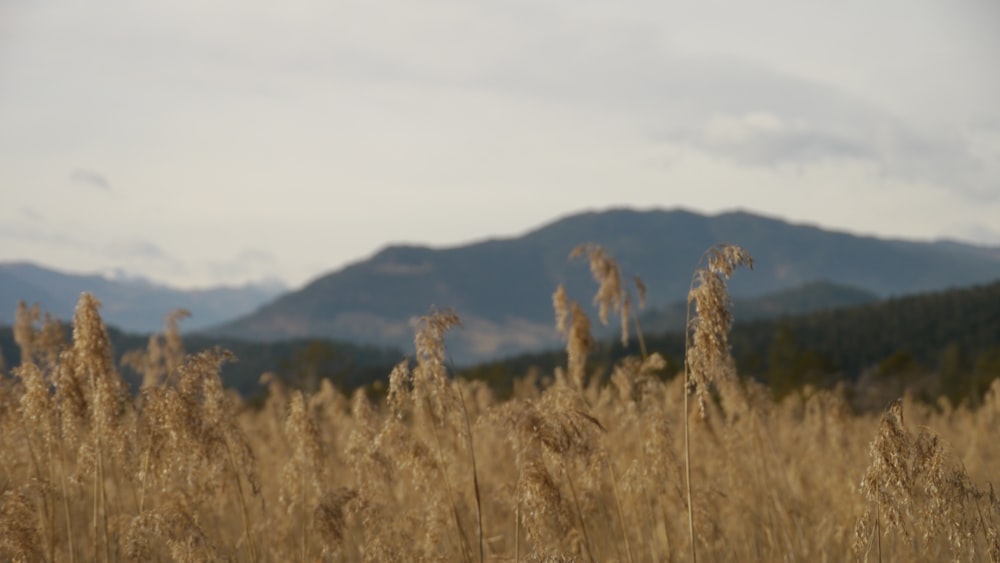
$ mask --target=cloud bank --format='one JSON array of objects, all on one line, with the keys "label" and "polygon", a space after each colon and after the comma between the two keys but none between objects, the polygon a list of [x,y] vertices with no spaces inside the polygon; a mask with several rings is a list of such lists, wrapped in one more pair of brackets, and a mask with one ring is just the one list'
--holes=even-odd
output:
[{"label": "cloud bank", "polygon": [[[296,0],[279,5],[255,1],[141,3],[101,0],[86,4],[55,0],[47,3],[17,2],[0,6],[0,167],[6,206],[0,212],[5,258],[33,253],[54,260],[153,264],[155,250],[177,262],[157,268],[178,283],[239,282],[258,275],[277,275],[294,284],[395,241],[447,243],[519,232],[573,210],[617,206],[685,206],[705,212],[740,207],[831,227],[889,236],[966,237],[983,243],[995,240],[988,227],[1000,213],[1000,77],[994,70],[1000,53],[1000,35],[987,23],[1000,21],[1000,5],[986,1],[944,4],[931,0],[850,1],[807,8],[789,0],[742,6],[687,1],[603,3],[546,1],[471,4],[453,1],[367,3]],[[147,252],[108,252],[117,241],[148,241]],[[47,219],[43,230],[16,210],[33,208]]]}]

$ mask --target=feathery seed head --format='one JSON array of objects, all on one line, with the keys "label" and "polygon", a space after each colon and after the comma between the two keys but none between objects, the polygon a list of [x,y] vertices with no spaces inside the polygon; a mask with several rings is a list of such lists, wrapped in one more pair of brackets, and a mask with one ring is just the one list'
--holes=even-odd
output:
[{"label": "feathery seed head", "polygon": [[634,281],[639,298],[639,305],[640,309],[646,307],[647,291],[647,287],[642,279],[638,275],[634,276]]},{"label": "feathery seed head", "polygon": [[143,512],[134,518],[128,528],[124,537],[125,553],[130,560],[154,560],[154,539],[163,543],[175,561],[187,563],[203,562],[224,560],[219,551],[199,524],[197,519],[185,502],[174,500],[156,509]]},{"label": "feathery seed head", "polygon": [[191,316],[191,313],[185,309],[175,309],[168,314],[165,321],[164,343],[162,352],[167,374],[171,373],[183,362],[185,354],[183,343],[180,336],[179,322]]},{"label": "feathery seed head", "polygon": [[49,385],[38,366],[31,362],[23,363],[14,370],[14,375],[20,378],[25,388],[20,400],[19,410],[23,420],[31,423],[29,428],[35,431],[41,432],[43,441],[47,447],[51,447],[56,437],[56,413],[52,406],[52,397],[50,393]]},{"label": "feathery seed head", "polygon": [[[451,310],[433,312],[429,315],[422,317],[415,338],[417,357],[417,364],[410,375],[412,376],[414,406],[419,407],[421,414],[430,416],[437,421],[443,421],[450,415],[454,417],[453,423],[457,423],[459,412],[457,396],[450,388],[450,384],[445,363],[446,359],[445,334],[449,328],[462,325],[459,317]],[[390,392],[394,384],[390,379]],[[399,384],[406,381],[401,376]],[[401,389],[397,383],[396,390]]]},{"label": "feathery seed head", "polygon": [[310,483],[317,495],[321,489],[322,474],[324,467],[322,450],[318,431],[301,391],[296,391],[292,396],[289,415],[286,421],[285,433],[293,448],[293,456],[288,463],[294,467],[293,472],[297,477],[303,473],[311,478]]},{"label": "feathery seed head", "polygon": [[[598,284],[598,289],[593,300],[594,305],[598,307],[600,323],[607,326],[609,312],[616,312],[620,314],[621,334],[622,345],[627,345],[629,334],[628,318],[631,312],[631,304],[628,291],[622,281],[619,264],[600,245],[588,243],[576,247],[569,255],[570,259],[583,256],[587,258],[593,278]],[[645,301],[645,286],[636,278],[643,302]]]},{"label": "feathery seed head", "polygon": [[585,372],[587,356],[593,341],[590,329],[590,321],[583,309],[577,302],[568,299],[561,284],[557,289],[553,299],[557,319],[557,327],[567,342],[568,366],[570,379],[578,390],[582,389]]},{"label": "feathery seed head", "polygon": [[415,336],[415,343],[418,365],[437,373],[444,366],[446,355],[444,340],[444,334],[451,328],[462,325],[460,319],[451,309],[450,310],[436,311],[419,319],[419,326]]},{"label": "feathery seed head", "polygon": [[[387,404],[394,415],[399,418],[402,418],[410,407],[411,399],[411,392],[413,381],[413,374],[409,367],[409,361],[403,360],[396,365],[391,372],[389,378],[389,385],[386,400]],[[363,400],[366,405],[367,400],[356,395],[355,405],[358,405],[358,400]]]},{"label": "feathery seed head", "polygon": [[38,525],[37,512],[25,486],[17,490],[4,490],[0,496],[0,554],[5,554],[12,561],[40,561],[44,560],[42,543]]},{"label": "feathery seed head", "polygon": [[26,361],[32,360],[35,352],[34,348],[36,335],[35,326],[40,316],[38,303],[34,304],[29,308],[24,301],[19,301],[15,313],[15,320],[13,328],[13,333],[14,339],[20,350],[22,358]]},{"label": "feathery seed head", "polygon": [[585,255],[589,263],[592,275],[599,286],[594,298],[594,304],[599,307],[599,318],[605,326],[608,322],[608,315],[610,311],[620,311],[624,301],[625,292],[621,282],[620,270],[617,263],[601,246],[594,244],[586,244],[576,247],[570,254],[570,259]]},{"label": "feathery seed head", "polygon": [[731,302],[727,289],[726,280],[730,278],[736,267],[743,265],[752,269],[753,262],[748,252],[737,246],[722,244],[706,251],[707,266],[696,270],[688,296],[689,315],[692,303],[696,315],[689,319],[687,328],[690,339],[686,355],[686,365],[688,372],[688,384],[697,392],[702,415],[705,416],[707,388],[715,382],[735,377],[735,366],[729,351],[728,334],[733,321],[730,311]]},{"label": "feathery seed head", "polygon": [[358,498],[357,492],[347,488],[340,488],[322,496],[316,507],[313,522],[324,544],[324,549],[329,552],[336,552],[341,546],[346,526],[346,516],[345,511],[347,505]]},{"label": "feathery seed head", "polygon": [[553,296],[553,305],[555,312],[557,330],[561,335],[566,335],[568,330],[568,326],[567,322],[570,314],[570,309],[569,300],[566,293],[565,288],[562,284],[559,284]]}]

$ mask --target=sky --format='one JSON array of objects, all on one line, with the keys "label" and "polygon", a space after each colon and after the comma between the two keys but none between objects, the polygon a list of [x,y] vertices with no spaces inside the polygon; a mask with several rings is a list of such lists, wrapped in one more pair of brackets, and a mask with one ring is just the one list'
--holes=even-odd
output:
[{"label": "sky", "polygon": [[994,0],[678,1],[508,0],[504,1],[204,0],[0,0],[0,261],[27,260],[66,271],[139,275],[182,288],[270,280],[296,287],[396,242],[445,245],[519,234],[574,212],[612,208],[681,208],[708,213],[739,209],[831,229],[918,241],[945,238],[1000,246],[1000,3]]}]

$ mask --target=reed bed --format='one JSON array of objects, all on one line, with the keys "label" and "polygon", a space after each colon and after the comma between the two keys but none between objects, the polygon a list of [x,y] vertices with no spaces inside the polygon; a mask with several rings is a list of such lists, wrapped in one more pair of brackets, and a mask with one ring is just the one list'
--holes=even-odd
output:
[{"label": "reed bed", "polygon": [[[804,389],[776,403],[766,388],[735,373],[724,339],[729,325],[725,279],[753,261],[738,247],[717,247],[694,276],[688,354],[682,374],[667,373],[655,350],[619,362],[608,375],[587,369],[591,319],[561,286],[554,294],[557,325],[567,342],[567,367],[550,374],[527,374],[515,384],[513,397],[499,401],[484,383],[454,378],[448,365],[443,335],[461,325],[453,312],[432,312],[417,326],[414,358],[395,367],[381,396],[363,388],[345,396],[326,381],[311,395],[290,387],[273,374],[261,378],[268,391],[264,407],[252,408],[224,387],[219,370],[232,356],[222,349],[186,354],[178,331],[182,312],[169,317],[166,330],[116,367],[96,299],[82,295],[67,342],[55,321],[21,304],[15,331],[23,362],[0,379],[0,559],[15,561],[690,561],[997,561],[1000,556],[1000,506],[991,483],[1000,469],[1000,383],[995,383],[978,408],[922,404],[905,395],[880,413],[854,412],[844,389]],[[625,332],[646,289],[637,279],[635,301],[611,256],[590,244],[573,254],[589,260],[598,288],[599,323],[616,313]],[[119,369],[138,370],[144,383],[138,393],[129,393]]]}]

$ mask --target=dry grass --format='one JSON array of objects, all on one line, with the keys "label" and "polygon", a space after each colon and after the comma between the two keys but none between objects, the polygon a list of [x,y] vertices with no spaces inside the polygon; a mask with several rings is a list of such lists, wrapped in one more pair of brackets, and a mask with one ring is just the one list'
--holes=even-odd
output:
[{"label": "dry grass", "polygon": [[[384,400],[373,400],[362,390],[345,397],[327,383],[311,396],[289,388],[272,375],[262,379],[270,388],[266,405],[253,410],[221,385],[220,368],[232,356],[221,350],[185,355],[174,315],[165,332],[127,360],[145,381],[138,395],[129,395],[112,357],[96,299],[82,296],[70,343],[36,308],[19,308],[16,333],[23,360],[0,384],[0,561],[679,561],[697,558],[709,561],[996,561],[1000,555],[1000,505],[990,483],[1000,469],[1000,383],[995,384],[978,410],[918,404],[906,396],[879,414],[853,413],[842,390],[803,390],[776,404],[766,390],[734,373],[725,341],[730,322],[724,283],[737,265],[749,265],[749,256],[733,246],[711,250],[692,284],[693,316],[685,375],[664,373],[659,355],[624,359],[606,378],[587,370],[590,319],[561,287],[553,298],[559,326],[567,340],[568,370],[546,375],[530,374],[516,384],[514,398],[499,402],[481,382],[457,380],[449,371],[443,336],[459,324],[454,313],[436,312],[420,321],[414,362],[397,365]],[[593,247],[584,247],[600,287],[596,304],[627,318],[629,301],[613,258]],[[688,397],[699,398],[700,408],[688,408]]]}]

